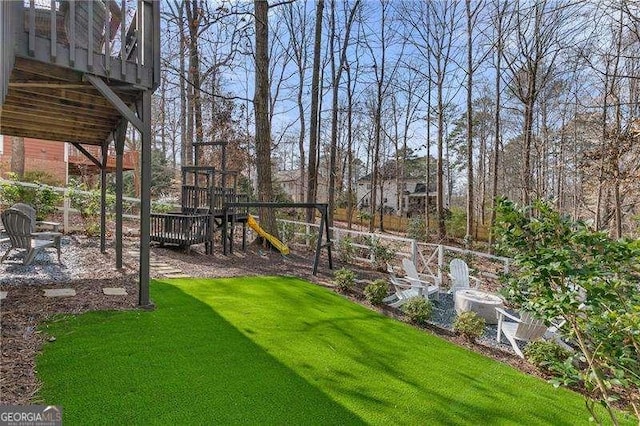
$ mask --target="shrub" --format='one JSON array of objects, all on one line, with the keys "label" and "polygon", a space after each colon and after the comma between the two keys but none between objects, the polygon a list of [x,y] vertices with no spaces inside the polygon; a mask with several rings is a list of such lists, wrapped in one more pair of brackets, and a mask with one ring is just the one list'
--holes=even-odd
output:
[{"label": "shrub", "polygon": [[571,355],[569,351],[563,348],[556,343],[551,341],[538,340],[529,343],[524,349],[524,353],[527,360],[540,369],[553,374],[564,370],[562,367],[570,356]]},{"label": "shrub", "polygon": [[467,311],[459,314],[453,324],[454,330],[457,333],[467,340],[473,342],[483,334],[485,326],[485,320],[476,313],[471,311]]},{"label": "shrub", "polygon": [[[503,276],[505,294],[511,304],[534,314],[547,322],[560,322],[564,325],[558,330],[560,336],[576,342],[576,353],[571,358],[588,360],[588,362],[577,362],[574,369],[568,362],[557,382],[566,383],[577,377],[589,392],[585,397],[586,406],[595,422],[602,423],[601,415],[594,410],[597,405],[603,405],[612,423],[618,424],[618,413],[611,404],[617,400],[631,400],[640,394],[640,364],[637,357],[640,344],[640,296],[638,289],[637,265],[640,260],[640,246],[638,242],[625,239],[612,239],[605,233],[593,230],[586,224],[556,210],[547,202],[537,200],[530,206],[520,206],[506,199],[499,199],[496,208],[497,219],[494,230],[499,253],[513,259],[513,268],[510,273]],[[640,421],[640,410],[636,409],[632,414]]]},{"label": "shrub", "polygon": [[160,201],[156,201],[151,203],[151,209],[152,213],[168,213],[172,211],[173,210],[173,206],[171,204]]},{"label": "shrub", "polygon": [[387,296],[389,288],[388,283],[382,279],[378,279],[367,285],[364,289],[364,293],[367,300],[374,305],[379,305],[383,303],[383,299]]},{"label": "shrub", "polygon": [[466,212],[460,208],[455,207],[451,208],[449,217],[445,221],[446,230],[448,235],[453,237],[462,238],[466,235]]},{"label": "shrub", "polygon": [[407,225],[407,237],[419,241],[423,241],[423,242],[427,240],[427,231],[425,219],[423,216],[415,216],[410,219]]},{"label": "shrub", "polygon": [[402,305],[401,309],[404,314],[409,318],[410,322],[417,324],[425,324],[431,317],[433,308],[430,301],[422,297],[414,297],[409,299],[406,303]]},{"label": "shrub", "polygon": [[395,252],[389,248],[383,245],[378,238],[374,237],[370,237],[367,242],[372,256],[372,261],[374,268],[384,270],[386,270],[386,264],[393,260],[395,256]]},{"label": "shrub", "polygon": [[340,291],[348,291],[354,287],[356,275],[354,271],[345,268],[341,268],[334,273],[334,282]]},{"label": "shrub", "polygon": [[285,242],[290,242],[294,240],[295,232],[295,224],[288,222],[280,222],[281,226],[280,231],[280,236],[282,241]]},{"label": "shrub", "polygon": [[[68,194],[70,201],[71,207],[78,210],[84,222],[85,231],[88,236],[94,236],[98,235],[100,228],[99,220],[101,207],[101,192],[95,189],[91,190],[84,184],[79,184],[72,182],[69,187]],[[107,206],[107,212],[111,212],[115,203],[115,194],[109,193],[106,200]]]},{"label": "shrub", "polygon": [[31,205],[36,209],[36,219],[43,220],[49,215],[55,212],[57,206],[61,203],[63,196],[49,187],[38,183],[36,188],[22,186],[17,183],[18,177],[14,174],[9,176],[13,182],[4,183],[0,184],[0,203],[9,206],[18,203],[23,203]]},{"label": "shrub", "polygon": [[355,249],[352,238],[348,236],[346,236],[339,240],[338,247],[338,252],[340,260],[345,263],[351,263],[355,256]]}]

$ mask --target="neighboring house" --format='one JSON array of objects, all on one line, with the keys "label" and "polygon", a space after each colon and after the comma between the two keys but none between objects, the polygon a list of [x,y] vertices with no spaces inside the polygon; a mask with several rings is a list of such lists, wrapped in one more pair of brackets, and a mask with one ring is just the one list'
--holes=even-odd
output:
[{"label": "neighboring house", "polygon": [[[388,212],[408,217],[415,215],[424,214],[427,194],[426,191],[426,185],[423,179],[413,178],[406,178],[404,184],[404,188],[400,188],[401,194],[398,198],[398,189],[396,179],[384,179],[382,193],[384,209]],[[372,188],[371,175],[367,175],[357,181],[357,192],[358,208],[365,209],[370,207]],[[436,194],[434,190],[428,193],[430,204],[435,206],[435,200]],[[380,188],[378,185],[377,197],[380,197]]]},{"label": "neighboring house", "polygon": [[[42,171],[50,175],[62,184],[66,183],[67,175],[90,175],[99,173],[99,168],[81,152],[71,144],[30,138],[24,138],[24,172]],[[0,176],[5,178],[7,173],[11,171],[12,149],[12,138],[0,135]],[[133,170],[137,168],[139,155],[137,151],[125,151],[123,157],[123,170]],[[110,148],[107,159],[107,171],[115,171],[116,161],[115,150]],[[82,145],[99,162],[101,158],[100,147],[93,145]]]},{"label": "neighboring house", "polygon": [[306,202],[306,200],[302,200],[300,196],[301,189],[304,189],[304,193],[306,194],[306,189],[307,185],[306,178],[306,174],[302,180],[300,174],[300,170],[289,170],[287,171],[281,171],[275,172],[274,181],[281,186],[284,192],[290,197],[293,202]]},{"label": "neighboring house", "polygon": [[[300,178],[300,172],[299,168],[294,170],[278,171],[274,171],[274,182],[281,185],[285,193],[295,202],[306,202],[306,200],[300,200],[300,191],[301,187],[305,189],[305,195],[308,181],[306,172],[303,179]],[[321,157],[320,165],[318,170],[317,191],[317,202],[322,203],[328,202],[328,166],[326,157]]]}]

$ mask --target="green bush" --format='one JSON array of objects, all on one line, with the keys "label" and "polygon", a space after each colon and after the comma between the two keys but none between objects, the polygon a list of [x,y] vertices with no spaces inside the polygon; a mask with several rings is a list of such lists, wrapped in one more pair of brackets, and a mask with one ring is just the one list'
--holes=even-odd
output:
[{"label": "green bush", "polygon": [[9,178],[14,182],[0,183],[0,203],[9,206],[19,203],[24,203],[33,206],[36,210],[36,219],[43,220],[49,215],[55,212],[57,206],[61,204],[63,196],[49,187],[38,183],[36,188],[22,186],[17,183],[18,177],[14,174],[10,174]]},{"label": "green bush", "polygon": [[455,332],[459,334],[467,340],[473,342],[483,334],[485,326],[485,320],[476,313],[471,311],[467,311],[459,314],[455,320],[453,326]]},{"label": "green bush", "polygon": [[524,353],[527,360],[542,370],[552,373],[557,373],[564,370],[562,367],[571,355],[569,351],[563,348],[556,343],[552,341],[537,340],[529,343],[524,349]]},{"label": "green bush", "polygon": [[389,289],[389,285],[384,279],[378,279],[367,285],[364,289],[364,293],[367,300],[374,305],[379,305],[383,303],[383,299],[387,296]]},{"label": "green bush", "polygon": [[[99,190],[88,188],[86,184],[82,184],[72,181],[69,186],[68,191],[68,196],[70,200],[71,207],[78,210],[84,222],[85,232],[88,236],[94,236],[98,235],[100,228],[99,222],[101,207],[101,194]],[[112,193],[107,193],[106,206],[108,214],[112,212],[115,201],[115,195]]]},{"label": "green bush", "polygon": [[402,312],[409,318],[410,322],[417,324],[425,324],[431,317],[433,309],[432,305],[430,301],[422,297],[413,297],[403,304],[401,308]]},{"label": "green bush", "polygon": [[295,224],[288,222],[280,222],[280,239],[284,242],[291,242],[294,240],[295,232]]},{"label": "green bush", "polygon": [[340,260],[345,263],[351,263],[355,256],[355,249],[352,238],[350,236],[346,236],[339,240],[338,247],[338,252]]},{"label": "green bush", "polygon": [[447,234],[452,237],[463,238],[466,234],[466,213],[462,208],[452,207],[449,214],[445,221],[445,223]]},{"label": "green bush", "polygon": [[423,242],[427,240],[426,224],[424,216],[416,216],[409,219],[407,226],[407,237],[419,241],[423,241]]},{"label": "green bush", "polygon": [[171,204],[162,202],[152,202],[151,207],[151,208],[152,213],[168,213],[173,210],[173,206]]},{"label": "green bush", "polygon": [[373,237],[367,238],[367,245],[369,246],[370,252],[372,256],[372,262],[375,269],[386,270],[386,264],[392,261],[395,257],[395,252],[389,248],[385,246],[380,242],[379,238]]},{"label": "green bush", "polygon": [[29,171],[25,172],[22,178],[22,181],[25,182],[37,183],[50,186],[62,186],[63,184],[59,179],[52,175],[46,172],[42,171]]},{"label": "green bush", "polygon": [[[537,200],[530,206],[520,206],[507,199],[499,199],[496,208],[496,225],[494,229],[498,253],[513,259],[513,267],[508,274],[503,275],[504,293],[512,305],[530,312],[544,321],[564,324],[557,332],[560,336],[576,343],[574,358],[589,362],[577,362],[572,369],[569,362],[556,383],[567,383],[577,377],[589,391],[585,396],[585,404],[596,423],[604,423],[595,409],[596,405],[603,405],[612,423],[618,424],[618,414],[612,403],[618,400],[628,400],[629,395],[640,395],[640,364],[637,357],[640,343],[640,297],[637,272],[640,259],[640,244],[636,241],[625,239],[613,239],[605,233],[594,230],[586,224],[554,209],[548,202]],[[640,409],[632,413],[640,422]]]},{"label": "green bush", "polygon": [[342,268],[334,272],[334,282],[340,291],[348,291],[354,287],[356,275],[354,271],[344,268]]}]

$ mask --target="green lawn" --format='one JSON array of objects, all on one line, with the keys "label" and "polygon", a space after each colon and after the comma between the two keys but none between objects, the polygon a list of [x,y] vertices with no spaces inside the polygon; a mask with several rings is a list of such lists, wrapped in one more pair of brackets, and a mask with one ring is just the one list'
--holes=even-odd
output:
[{"label": "green lawn", "polygon": [[543,424],[564,425],[589,424],[582,397],[551,385],[357,305],[327,290],[295,278],[275,277],[253,277],[226,279],[182,279],[152,282],[151,293],[157,311],[99,312],[61,318],[46,325],[46,331],[58,339],[46,345],[36,364],[43,386],[39,396],[47,404],[63,405],[65,424],[382,424]]}]

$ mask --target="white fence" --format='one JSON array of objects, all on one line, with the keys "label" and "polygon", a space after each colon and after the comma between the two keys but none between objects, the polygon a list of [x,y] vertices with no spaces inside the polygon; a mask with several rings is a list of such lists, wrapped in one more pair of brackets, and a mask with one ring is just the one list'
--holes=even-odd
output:
[{"label": "white fence", "polygon": [[[414,262],[420,272],[431,275],[439,283],[443,283],[444,276],[447,271],[449,260],[454,257],[463,257],[470,267],[477,269],[480,275],[489,278],[495,279],[500,272],[509,273],[510,259],[481,252],[437,244],[420,243],[413,239],[385,234],[371,233],[335,227],[330,228],[332,235],[334,253],[340,256],[340,250],[347,246],[351,247],[353,260],[376,264],[380,259],[376,259],[376,252],[393,252],[393,263],[400,263],[403,258],[409,258]],[[284,242],[292,242],[301,243],[311,248],[315,248],[319,225],[310,223],[279,219],[280,235]],[[29,183],[10,181],[0,178],[0,183],[17,184],[25,187],[36,188],[44,186],[62,194],[64,198],[64,205],[61,209],[64,216],[64,227],[65,231],[69,229],[69,214],[78,210],[71,209],[67,189]],[[137,210],[141,200],[135,198],[123,197],[123,201],[131,206],[131,210]],[[122,214],[126,218],[139,220],[139,214]],[[476,262],[476,258],[486,259],[482,264]],[[348,237],[348,244],[340,243]],[[79,191],[86,194],[91,192]]]},{"label": "white fence", "polygon": [[[420,272],[430,275],[439,283],[443,283],[449,261],[454,257],[462,258],[473,268],[475,267],[480,275],[495,280],[500,272],[509,273],[510,259],[485,253],[439,244],[420,243],[413,239],[385,234],[370,233],[342,228],[331,227],[334,254],[340,255],[340,251],[350,246],[353,251],[352,258],[358,261],[376,264],[376,257],[377,247],[381,246],[393,253],[392,264],[400,263],[403,258],[409,258],[414,262]],[[280,228],[280,236],[287,242],[292,242],[302,243],[310,247],[314,247],[318,224],[312,224],[287,220],[279,220]],[[346,245],[340,242],[346,238],[350,239]],[[478,257],[485,261],[477,262]]]}]

